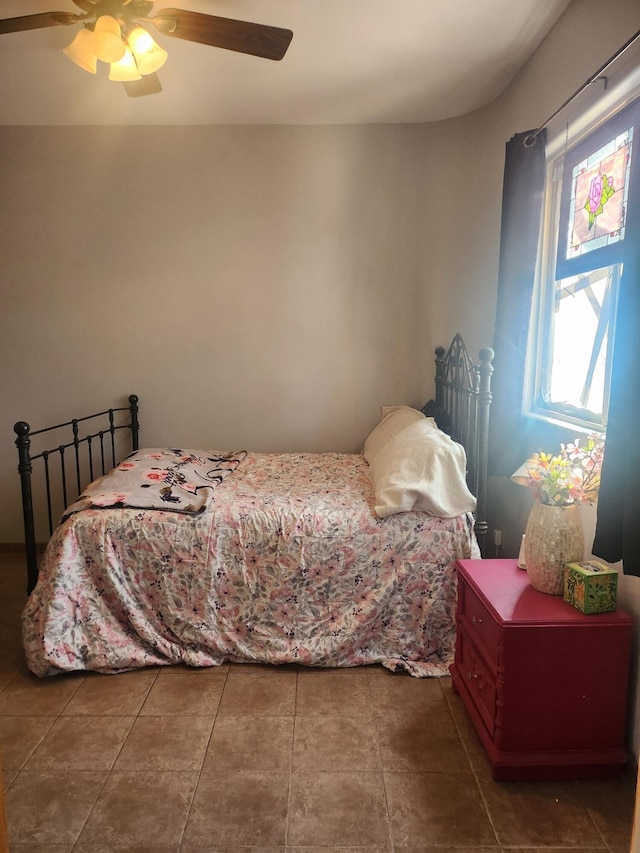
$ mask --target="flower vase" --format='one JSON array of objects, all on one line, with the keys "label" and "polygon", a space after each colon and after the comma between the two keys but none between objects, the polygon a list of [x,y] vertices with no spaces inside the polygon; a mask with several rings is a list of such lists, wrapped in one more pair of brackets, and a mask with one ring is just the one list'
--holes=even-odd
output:
[{"label": "flower vase", "polygon": [[555,595],[563,595],[564,583],[564,563],[582,561],[584,551],[584,532],[579,508],[576,504],[564,507],[548,505],[536,501],[529,516],[525,533],[525,564],[531,585],[540,592]]}]

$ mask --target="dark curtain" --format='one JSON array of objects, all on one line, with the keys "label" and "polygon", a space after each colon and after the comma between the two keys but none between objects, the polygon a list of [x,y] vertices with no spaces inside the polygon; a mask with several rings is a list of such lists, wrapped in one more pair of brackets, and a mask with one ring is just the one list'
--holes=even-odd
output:
[{"label": "dark curtain", "polygon": [[[494,481],[495,494],[489,500],[490,527],[506,527],[504,520],[509,511],[509,493],[500,495],[499,483],[509,477],[536,449],[551,448],[573,438],[573,432],[522,416],[526,353],[545,184],[545,134],[540,132],[533,147],[523,144],[530,132],[516,134],[507,144],[504,177],[499,275],[494,345],[495,351],[489,458],[489,475]],[[640,168],[634,165],[630,186],[623,272],[616,314],[612,380],[608,414],[606,444],[597,512],[597,522],[592,552],[610,562],[622,560],[625,574],[640,576]]]},{"label": "dark curtain", "polygon": [[546,133],[543,129],[535,138],[534,144],[526,145],[525,141],[534,131],[516,134],[507,144],[504,177],[497,305],[494,342],[495,356],[489,456],[489,475],[508,478],[538,446],[532,447],[532,424],[523,418],[522,409],[525,362],[545,184],[545,155]]},{"label": "dark curtain", "polygon": [[636,169],[636,181],[631,183],[629,196],[633,201],[634,211],[630,207],[628,220],[632,232],[625,238],[628,248],[624,256],[624,269],[620,287],[616,317],[611,389],[602,476],[597,509],[597,522],[592,552],[610,562],[623,561],[624,574],[640,576],[640,228],[640,169]]}]

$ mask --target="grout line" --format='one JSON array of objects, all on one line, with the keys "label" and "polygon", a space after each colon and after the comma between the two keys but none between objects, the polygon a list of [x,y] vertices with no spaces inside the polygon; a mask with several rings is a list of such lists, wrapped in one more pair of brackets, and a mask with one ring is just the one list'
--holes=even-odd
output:
[{"label": "grout line", "polygon": [[471,754],[462,735],[462,731],[454,714],[446,691],[442,688],[447,706],[455,727],[459,740],[468,760],[470,769],[480,798],[496,841],[496,845],[503,848],[496,826],[483,791],[480,778],[472,760]]},{"label": "grout line", "polygon": [[23,769],[25,769],[27,764],[33,756],[36,751],[55,724],[59,717],[59,716],[54,717],[50,717],[51,723],[25,759],[22,764],[18,769],[15,779],[17,776]]},{"label": "grout line", "polygon": [[[612,853],[613,853],[611,846],[607,842],[605,837],[602,831],[592,816],[590,811],[587,807],[583,807],[586,814],[589,819],[595,828],[602,841],[604,848]],[[633,851],[630,852],[633,853]]]},{"label": "grout line", "polygon": [[[382,784],[385,806],[385,813],[387,829],[388,847],[390,851],[394,851],[394,847],[393,836],[391,826],[391,820],[390,807],[384,766],[378,733],[377,719],[376,715],[372,713],[370,718],[377,749],[380,769],[379,771]],[[369,676],[369,672],[367,672],[367,688],[369,695],[370,705],[373,709],[373,703],[371,695],[371,686]]]},{"label": "grout line", "polygon": [[[140,714],[140,712],[158,676],[157,670],[155,676],[151,681],[137,712],[135,715],[121,715],[124,716],[133,716],[134,720],[131,725],[129,731],[123,741],[116,757],[110,768],[106,771],[104,780],[98,791],[96,796],[79,831],[77,836],[73,842],[72,851],[75,850],[81,836],[90,818],[101,795],[104,790],[111,775],[115,761],[120,754],[129,734]],[[88,678],[84,678],[81,683],[84,684]],[[58,716],[61,717],[63,709]],[[65,715],[71,717],[77,715]],[[86,715],[78,715],[83,717]]]},{"label": "grout line", "polygon": [[291,811],[292,787],[294,768],[295,741],[296,735],[296,727],[298,716],[298,699],[300,672],[299,666],[296,671],[296,686],[294,702],[293,725],[290,754],[289,775],[288,785],[287,806],[285,824],[284,849],[287,850],[289,838],[289,827]]},{"label": "grout line", "polygon": [[216,723],[218,719],[219,711],[227,685],[230,669],[230,664],[224,675],[224,682],[222,690],[219,697],[217,705],[206,746],[203,752],[202,760],[199,771],[197,771],[197,776],[194,787],[193,792],[182,830],[178,844],[178,850],[182,849],[185,834],[191,815],[195,799],[202,776],[204,766],[212,739]]}]

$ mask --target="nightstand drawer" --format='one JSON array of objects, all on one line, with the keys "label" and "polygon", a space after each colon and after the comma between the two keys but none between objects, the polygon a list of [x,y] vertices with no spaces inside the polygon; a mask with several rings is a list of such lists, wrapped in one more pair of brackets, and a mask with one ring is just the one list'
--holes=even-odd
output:
[{"label": "nightstand drawer", "polygon": [[496,705],[496,686],[494,678],[475,645],[463,629],[458,633],[458,648],[457,665],[460,675],[465,681],[474,703],[484,722],[490,735],[494,736]]},{"label": "nightstand drawer", "polygon": [[497,657],[500,631],[499,627],[488,610],[468,584],[464,584],[460,602],[461,606],[459,615],[462,619],[469,634],[475,642],[479,642],[486,650],[493,665],[497,665]]}]

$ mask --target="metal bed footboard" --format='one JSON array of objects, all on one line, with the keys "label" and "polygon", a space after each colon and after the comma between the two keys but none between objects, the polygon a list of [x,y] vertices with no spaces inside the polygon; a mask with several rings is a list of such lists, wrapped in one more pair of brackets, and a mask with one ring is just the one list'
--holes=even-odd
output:
[{"label": "metal bed footboard", "polygon": [[[30,425],[23,421],[17,422],[14,427],[19,457],[18,471],[20,475],[21,484],[27,570],[27,594],[36,586],[38,575],[37,548],[32,485],[33,463],[38,461],[40,474],[44,477],[46,507],[50,537],[59,520],[54,517],[54,498],[52,484],[54,477],[59,490],[63,509],[80,495],[86,483],[105,473],[116,465],[116,433],[122,430],[129,430],[131,434],[131,449],[135,451],[139,445],[138,401],[137,395],[129,395],[129,406],[110,409],[43,429],[31,430]],[[51,432],[66,429],[66,438],[54,448],[31,454],[31,438]],[[71,457],[72,472],[67,471],[67,457]],[[119,413],[129,413],[124,423],[118,422],[122,417]],[[95,426],[96,419],[102,419],[100,429]],[[80,428],[81,423],[92,431],[87,432]],[[88,479],[81,474],[86,471]]]}]

